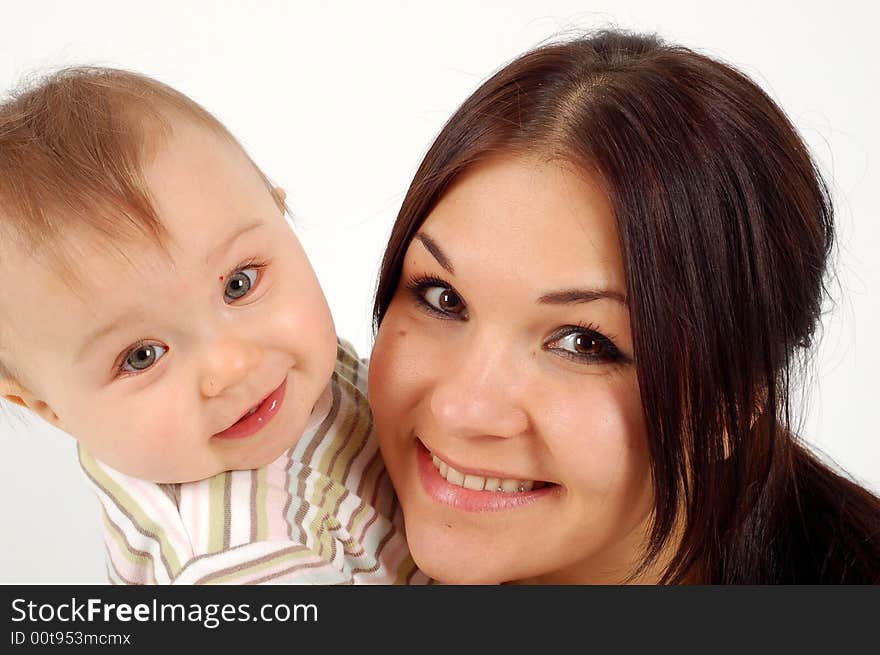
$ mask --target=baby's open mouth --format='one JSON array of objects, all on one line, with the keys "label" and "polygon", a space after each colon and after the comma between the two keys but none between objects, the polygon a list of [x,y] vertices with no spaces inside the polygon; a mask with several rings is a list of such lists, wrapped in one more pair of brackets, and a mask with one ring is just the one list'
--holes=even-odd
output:
[{"label": "baby's open mouth", "polygon": [[262,399],[259,403],[256,404],[236,421],[237,424],[257,411],[266,399]]},{"label": "baby's open mouth", "polygon": [[539,489],[552,484],[544,481],[526,480],[511,478],[486,477],[478,475],[462,473],[442,460],[436,455],[431,453],[432,462],[444,479],[451,484],[475,491],[486,491],[508,493],[522,493]]},{"label": "baby's open mouth", "polygon": [[265,398],[248,409],[234,422],[220,432],[214,434],[213,438],[225,439],[247,437],[257,432],[276,415],[284,399],[287,377],[281,384]]},{"label": "baby's open mouth", "polygon": [[223,433],[227,430],[240,424],[259,410],[261,406],[265,403],[266,399],[264,398],[247,411],[237,420],[222,431]]}]

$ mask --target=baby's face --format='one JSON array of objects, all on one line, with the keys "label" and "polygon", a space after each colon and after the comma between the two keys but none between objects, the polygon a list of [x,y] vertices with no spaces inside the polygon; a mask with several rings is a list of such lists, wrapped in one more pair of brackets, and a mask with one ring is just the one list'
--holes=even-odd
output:
[{"label": "baby's face", "polygon": [[173,134],[144,169],[159,217],[171,237],[167,255],[148,245],[123,246],[128,263],[83,238],[71,240],[84,284],[72,290],[48,269],[22,255],[19,261],[4,262],[5,273],[15,282],[0,289],[0,306],[16,308],[5,321],[14,363],[25,375],[29,393],[46,404],[44,416],[79,440],[94,456],[124,473],[159,482],[182,482],[204,478],[225,470],[253,468],[271,462],[296,442],[333,371],[336,351],[335,332],[328,305],[305,254],[264,183],[240,150],[202,128],[176,124]]}]

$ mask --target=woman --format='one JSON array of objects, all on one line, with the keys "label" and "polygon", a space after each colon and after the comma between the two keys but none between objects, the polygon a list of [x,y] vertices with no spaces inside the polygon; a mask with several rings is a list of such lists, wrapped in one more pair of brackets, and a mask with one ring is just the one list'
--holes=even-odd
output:
[{"label": "woman", "polygon": [[789,381],[805,361],[820,314],[825,269],[833,238],[832,210],[826,189],[804,145],[781,110],[751,81],[729,66],[649,37],[607,31],[590,38],[540,48],[512,62],[481,86],[450,119],[426,156],[404,200],[383,262],[374,313],[377,333],[369,383],[381,447],[404,510],[408,541],[419,568],[442,582],[643,583],[832,583],[880,581],[880,499],[815,459],[790,430]]}]

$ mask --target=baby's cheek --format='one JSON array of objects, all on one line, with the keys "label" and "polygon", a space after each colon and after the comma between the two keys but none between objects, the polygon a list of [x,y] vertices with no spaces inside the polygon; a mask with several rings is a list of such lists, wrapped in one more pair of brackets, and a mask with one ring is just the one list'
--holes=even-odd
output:
[{"label": "baby's cheek", "polygon": [[131,418],[127,431],[120,430],[119,440],[127,443],[127,456],[138,459],[152,471],[161,472],[169,467],[178,465],[187,458],[187,443],[192,441],[191,428],[193,416],[188,417],[182,402],[177,399],[169,398],[162,402],[153,403],[149,411],[139,412]]},{"label": "baby's cheek", "polygon": [[143,416],[133,428],[132,435],[136,441],[132,446],[132,454],[140,457],[146,472],[145,478],[163,481],[184,477],[204,458],[206,447],[210,436],[199,429],[199,414],[182,399],[169,398],[163,403],[157,404],[154,410]]},{"label": "baby's cheek", "polygon": [[294,353],[298,359],[312,359],[324,354],[329,349],[334,360],[336,351],[334,328],[328,306],[321,296],[306,291],[293,297],[279,298],[269,315],[253,326],[259,332],[266,343]]}]

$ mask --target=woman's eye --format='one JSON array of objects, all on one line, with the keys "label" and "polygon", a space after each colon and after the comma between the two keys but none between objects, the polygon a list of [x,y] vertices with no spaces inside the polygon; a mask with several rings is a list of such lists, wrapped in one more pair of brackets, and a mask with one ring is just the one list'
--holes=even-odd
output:
[{"label": "woman's eye", "polygon": [[136,347],[129,351],[121,364],[120,369],[126,372],[140,372],[150,367],[157,361],[167,352],[168,347],[156,344],[144,344]]},{"label": "woman's eye", "polygon": [[254,267],[239,269],[228,278],[224,292],[224,296],[227,302],[232,302],[245,296],[256,283],[258,273],[258,269]]},{"label": "woman's eye", "polygon": [[459,316],[463,314],[466,309],[462,300],[454,290],[448,287],[436,286],[431,286],[425,288],[422,292],[422,297],[426,303],[435,309],[445,314]]},{"label": "woman's eye", "polygon": [[610,339],[591,329],[571,327],[564,328],[562,333],[552,339],[546,346],[549,350],[557,352],[567,357],[581,361],[618,361],[625,358]]},{"label": "woman's eye", "polygon": [[580,332],[576,332],[565,336],[557,342],[561,348],[565,349],[580,355],[587,355],[594,356],[601,355],[604,351],[604,345],[592,336],[588,334]]}]

